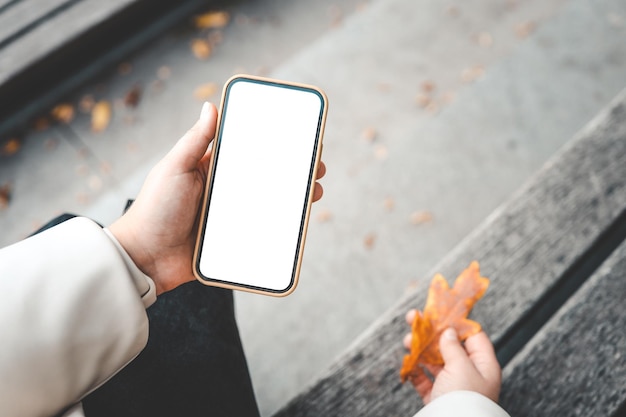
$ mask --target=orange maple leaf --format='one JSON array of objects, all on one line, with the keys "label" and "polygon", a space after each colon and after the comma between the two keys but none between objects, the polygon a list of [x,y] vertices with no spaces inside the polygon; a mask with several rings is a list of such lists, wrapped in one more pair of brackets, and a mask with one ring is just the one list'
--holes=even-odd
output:
[{"label": "orange maple leaf", "polygon": [[431,282],[425,308],[423,313],[417,312],[412,324],[412,336],[410,352],[404,359],[400,374],[403,383],[410,379],[416,386],[425,375],[421,365],[430,365],[439,366],[444,364],[439,348],[439,339],[444,330],[450,327],[455,328],[461,341],[481,331],[480,324],[467,318],[470,311],[474,305],[484,294],[489,284],[489,280],[480,274],[478,262],[473,261],[457,278],[452,289],[442,275],[436,274]]}]

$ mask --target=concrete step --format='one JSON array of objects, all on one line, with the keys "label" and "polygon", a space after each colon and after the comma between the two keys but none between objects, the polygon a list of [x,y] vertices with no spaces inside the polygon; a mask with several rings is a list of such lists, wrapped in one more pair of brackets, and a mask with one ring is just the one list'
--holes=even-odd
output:
[{"label": "concrete step", "polygon": [[[314,206],[299,289],[291,296],[281,301],[237,293],[239,323],[263,413],[274,410],[310,381],[408,288],[420,280],[430,280],[424,273],[487,216],[622,88],[626,79],[626,36],[620,18],[626,15],[624,2],[612,1],[591,4],[579,0],[512,3],[474,1],[444,5],[436,1],[389,0],[372,3],[367,10],[350,18],[340,30],[328,34],[272,73],[279,78],[296,79],[322,86],[329,95],[330,109],[323,157],[328,167],[324,199]],[[416,96],[424,94],[424,86],[434,85],[432,105],[423,110],[416,102]]]}]

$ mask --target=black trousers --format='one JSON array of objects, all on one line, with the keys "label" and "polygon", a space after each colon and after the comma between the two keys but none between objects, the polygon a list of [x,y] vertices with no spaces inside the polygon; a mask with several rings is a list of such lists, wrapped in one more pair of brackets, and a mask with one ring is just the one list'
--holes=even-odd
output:
[{"label": "black trousers", "polygon": [[[180,416],[189,417],[235,416],[244,417],[255,417],[259,414],[234,314],[234,301],[232,291],[205,286],[197,282],[190,282],[160,296],[154,305],[148,309],[150,335],[147,345],[139,356],[110,380],[83,400],[83,405],[86,417],[140,417]],[[63,215],[47,224],[40,231],[53,226],[74,216]]]}]

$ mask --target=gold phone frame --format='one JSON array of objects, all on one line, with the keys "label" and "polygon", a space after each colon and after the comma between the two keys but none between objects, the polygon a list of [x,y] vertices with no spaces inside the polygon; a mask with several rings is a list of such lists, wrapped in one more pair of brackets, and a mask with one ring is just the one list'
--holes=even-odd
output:
[{"label": "gold phone frame", "polygon": [[215,152],[211,153],[208,176],[202,200],[202,209],[200,213],[198,230],[193,257],[193,272],[197,280],[205,285],[278,297],[284,297],[292,293],[298,284],[310,216],[312,197],[316,181],[317,172],[321,159],[324,132],[327,114],[328,102],[327,96],[320,88],[310,85],[263,77],[243,74],[237,74],[228,79],[223,87],[214,140],[217,141],[221,134],[222,126],[222,120],[228,87],[237,80],[248,80],[272,85],[283,86],[289,88],[293,87],[318,93],[322,100],[323,109],[315,146],[315,162],[309,188],[306,195],[306,204],[303,223],[297,248],[297,257],[293,260],[296,262],[291,283],[284,291],[280,291],[222,281],[218,281],[202,275],[199,270],[199,264],[208,211],[209,196],[212,184],[215,167]]}]

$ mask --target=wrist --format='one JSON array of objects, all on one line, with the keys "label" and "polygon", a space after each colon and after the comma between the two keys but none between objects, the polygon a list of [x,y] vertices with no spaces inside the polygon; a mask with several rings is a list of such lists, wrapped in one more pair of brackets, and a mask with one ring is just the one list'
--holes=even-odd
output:
[{"label": "wrist", "polygon": [[136,233],[126,224],[124,215],[107,228],[119,243],[140,271],[154,280],[154,274],[155,270],[154,266],[154,262],[152,258],[142,246],[136,237]]}]

